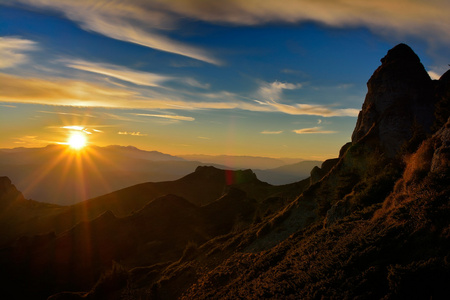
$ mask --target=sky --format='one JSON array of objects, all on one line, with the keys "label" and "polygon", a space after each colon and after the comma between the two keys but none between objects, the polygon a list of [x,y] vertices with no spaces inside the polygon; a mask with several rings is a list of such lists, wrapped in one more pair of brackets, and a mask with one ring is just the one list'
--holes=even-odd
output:
[{"label": "sky", "polygon": [[218,1],[196,0],[129,0],[125,1],[87,0],[0,0],[0,148],[41,147],[54,143],[66,143],[69,136],[75,132],[85,135],[89,143],[100,146],[125,145],[177,155],[194,154],[225,155],[241,155],[311,159],[324,159],[336,157],[341,146],[349,141],[367,90],[366,83],[388,50],[400,43],[406,43],[417,53],[432,78],[436,79],[446,71],[450,62],[450,2],[446,0],[381,0],[377,1],[355,0],[226,0]]}]

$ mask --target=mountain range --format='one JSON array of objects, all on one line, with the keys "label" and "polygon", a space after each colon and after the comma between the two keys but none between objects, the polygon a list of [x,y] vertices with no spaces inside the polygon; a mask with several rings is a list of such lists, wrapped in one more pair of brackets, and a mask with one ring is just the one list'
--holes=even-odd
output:
[{"label": "mountain range", "polygon": [[[209,165],[224,169],[235,169],[229,166],[212,163],[214,161],[227,163],[221,157],[209,156],[207,160],[194,161],[154,151],[144,151],[131,146],[110,146],[104,147],[90,146],[80,152],[72,151],[65,145],[49,145],[43,148],[26,148],[0,149],[0,175],[9,177],[27,198],[42,202],[46,202],[61,205],[70,205],[133,185],[146,182],[159,182],[175,180],[194,171],[198,165]],[[246,169],[252,166],[283,166],[276,169],[254,170],[263,181],[279,185],[291,183],[307,178],[311,169],[311,164],[320,164],[320,162],[302,162],[287,166],[283,160],[269,158],[245,157],[248,161]],[[241,160],[240,166],[246,166],[240,157],[227,156],[228,160]]]},{"label": "mountain range", "polygon": [[275,186],[258,179],[256,172],[249,170],[225,170],[211,166],[199,166],[191,173],[175,181],[139,184],[69,206],[63,206],[27,200],[7,177],[0,178],[0,223],[1,227],[0,274],[3,279],[3,296],[9,299],[240,299],[447,299],[450,294],[450,142],[450,70],[438,80],[431,80],[416,54],[406,44],[399,44],[388,52],[368,82],[368,90],[350,142],[343,146],[338,156],[313,167],[308,178],[290,184]]}]

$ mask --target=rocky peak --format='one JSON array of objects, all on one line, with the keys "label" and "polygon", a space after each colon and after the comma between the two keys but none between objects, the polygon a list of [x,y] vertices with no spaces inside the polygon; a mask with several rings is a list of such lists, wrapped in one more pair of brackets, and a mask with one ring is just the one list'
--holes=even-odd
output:
[{"label": "rocky peak", "polygon": [[433,83],[418,57],[408,45],[400,44],[388,51],[386,56],[381,59],[382,65],[376,70],[367,83],[368,91],[354,131],[352,137],[352,143],[358,142],[370,132],[377,138],[381,149],[390,157],[394,157],[405,142],[409,140],[417,133],[429,133],[434,120],[434,99]]},{"label": "rocky peak", "polygon": [[24,198],[22,194],[16,188],[8,177],[4,176],[0,177],[0,208],[9,204],[13,202],[13,201],[17,201],[24,200]]}]

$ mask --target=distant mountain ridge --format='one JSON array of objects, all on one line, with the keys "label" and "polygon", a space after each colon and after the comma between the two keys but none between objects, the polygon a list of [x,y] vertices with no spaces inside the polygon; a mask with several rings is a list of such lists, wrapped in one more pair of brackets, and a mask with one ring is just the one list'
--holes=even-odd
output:
[{"label": "distant mountain ridge", "polygon": [[35,200],[51,202],[62,205],[69,205],[139,183],[174,180],[194,171],[202,163],[189,161],[173,156],[154,151],[148,151],[140,150],[134,147],[111,146],[105,147],[90,146],[78,155],[63,145],[50,145],[43,148],[34,148],[0,149],[0,175],[8,176],[27,197]]},{"label": "distant mountain ridge", "polygon": [[252,156],[223,155],[214,155],[195,154],[191,155],[181,155],[181,157],[187,160],[194,161],[199,161],[203,163],[207,163],[221,165],[234,169],[271,169],[303,161],[303,159],[297,158],[275,158]]},{"label": "distant mountain ridge", "polygon": [[[145,151],[132,146],[119,146],[115,145],[103,147],[89,146],[78,156],[64,145],[49,145],[42,148],[26,148],[0,149],[0,176],[8,176],[24,194],[26,198],[63,205],[69,205],[136,184],[146,182],[158,182],[175,180],[194,171],[197,166],[210,165],[223,169],[228,168],[223,165],[189,160],[156,151]],[[291,170],[284,170],[265,171],[265,180],[272,184],[286,184],[305,179],[309,171],[304,168],[298,168],[297,171]],[[267,161],[283,164],[284,162],[269,158],[263,158],[241,157],[241,163],[248,166],[263,165]]]},{"label": "distant mountain ridge", "polygon": [[320,161],[306,161],[308,160],[296,163],[282,166],[276,168],[263,170],[255,169],[254,171],[257,176],[260,180],[265,181],[271,184],[279,185],[296,182],[308,178],[312,169],[317,166],[319,166],[323,163]]}]

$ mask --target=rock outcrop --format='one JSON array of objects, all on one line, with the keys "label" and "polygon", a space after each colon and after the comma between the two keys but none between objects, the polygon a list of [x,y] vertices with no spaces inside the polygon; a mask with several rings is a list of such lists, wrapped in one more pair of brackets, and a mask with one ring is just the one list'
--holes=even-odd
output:
[{"label": "rock outcrop", "polygon": [[380,147],[388,157],[396,156],[401,147],[415,135],[429,133],[434,121],[434,109],[435,101],[433,83],[416,54],[406,44],[399,44],[388,52],[386,56],[381,60],[382,64],[374,73],[367,84],[368,90],[362,109],[358,117],[357,124],[352,136],[352,142],[356,143],[371,132],[378,139]]},{"label": "rock outcrop", "polygon": [[[0,177],[0,209],[3,209],[10,205],[14,202],[23,201],[25,200],[21,192],[17,190],[15,186],[11,183],[11,180],[7,177]],[[1,211],[0,214],[1,216]]]}]

